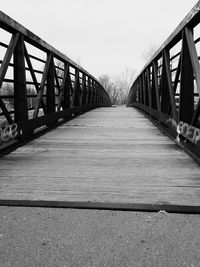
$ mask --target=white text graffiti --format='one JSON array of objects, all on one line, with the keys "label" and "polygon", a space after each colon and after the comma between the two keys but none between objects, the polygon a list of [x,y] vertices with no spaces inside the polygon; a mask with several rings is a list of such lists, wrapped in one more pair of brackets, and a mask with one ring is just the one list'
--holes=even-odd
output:
[{"label": "white text graffiti", "polygon": [[0,144],[8,142],[12,140],[16,137],[18,133],[18,129],[17,124],[10,124],[12,125],[7,125],[0,128]]},{"label": "white text graffiti", "polygon": [[183,136],[193,143],[196,144],[199,142],[200,142],[200,129],[197,128],[193,126],[189,125],[189,124],[182,121],[180,121],[177,125],[177,122],[173,119],[169,119],[166,121],[169,125],[170,123],[172,127],[176,129],[177,133]]},{"label": "white text graffiti", "polygon": [[190,12],[187,16],[186,22],[189,22],[199,11],[200,9],[199,2]]}]

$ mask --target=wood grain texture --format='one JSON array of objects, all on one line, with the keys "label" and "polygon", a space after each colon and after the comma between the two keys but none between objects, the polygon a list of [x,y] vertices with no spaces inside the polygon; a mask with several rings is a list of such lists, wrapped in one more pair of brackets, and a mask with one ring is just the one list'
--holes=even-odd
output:
[{"label": "wood grain texture", "polygon": [[158,205],[162,204],[173,205],[200,205],[200,169],[199,165],[166,136],[138,111],[132,108],[119,107],[121,108],[99,108],[84,114],[70,121],[56,129],[5,156],[0,159],[0,200],[27,200],[50,201],[75,201],[113,203],[144,203]]}]

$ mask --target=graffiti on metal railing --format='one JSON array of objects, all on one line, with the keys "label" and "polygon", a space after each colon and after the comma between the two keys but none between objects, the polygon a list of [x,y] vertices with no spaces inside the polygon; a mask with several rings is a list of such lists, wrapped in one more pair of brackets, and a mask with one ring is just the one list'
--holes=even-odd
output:
[{"label": "graffiti on metal railing", "polygon": [[4,143],[6,143],[10,141],[15,139],[18,134],[18,127],[16,123],[9,125],[7,125],[0,127],[0,145]]},{"label": "graffiti on metal railing", "polygon": [[173,118],[172,120],[171,118],[166,120],[166,123],[172,127],[172,128],[176,128],[175,129],[179,136],[180,135],[181,135],[190,141],[195,144],[200,143],[200,129],[188,124],[182,121],[181,120],[178,124]]},{"label": "graffiti on metal railing", "polygon": [[200,3],[198,3],[189,13],[187,16],[187,18],[186,22],[189,22],[200,10]]},{"label": "graffiti on metal railing", "polygon": [[154,121],[167,133],[173,138],[175,137],[177,142],[183,148],[185,147],[200,160],[200,71],[199,64],[200,52],[199,48],[200,42],[200,34],[199,30],[200,24],[200,0],[198,2],[158,50],[151,59],[144,67],[131,86],[128,97],[127,106],[131,107],[135,107],[141,110]]}]

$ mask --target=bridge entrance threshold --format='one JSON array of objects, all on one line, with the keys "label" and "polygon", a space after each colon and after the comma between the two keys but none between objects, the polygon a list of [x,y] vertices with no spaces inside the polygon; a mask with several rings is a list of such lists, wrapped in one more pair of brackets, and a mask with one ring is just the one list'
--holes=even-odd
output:
[{"label": "bridge entrance threshold", "polygon": [[134,108],[115,107],[111,108],[99,108],[86,113],[66,123],[21,147],[0,159],[0,205],[29,206],[107,209],[151,211],[163,210],[171,212],[200,213],[200,166],[187,154],[182,150],[170,139],[166,136],[140,112]]}]

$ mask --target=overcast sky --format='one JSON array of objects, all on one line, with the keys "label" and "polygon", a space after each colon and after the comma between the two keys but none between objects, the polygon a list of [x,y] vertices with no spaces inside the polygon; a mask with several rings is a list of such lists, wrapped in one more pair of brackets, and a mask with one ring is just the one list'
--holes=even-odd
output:
[{"label": "overcast sky", "polygon": [[92,74],[97,77],[102,74],[119,74],[127,68],[136,70],[139,72],[145,64],[143,53],[148,50],[150,46],[154,45],[158,47],[163,43],[197,2],[197,0],[6,0],[2,0],[0,7],[2,11],[17,21],[73,60],[80,62],[80,65]]}]

